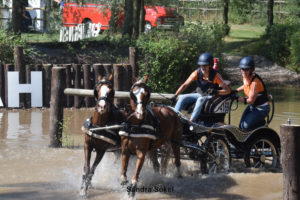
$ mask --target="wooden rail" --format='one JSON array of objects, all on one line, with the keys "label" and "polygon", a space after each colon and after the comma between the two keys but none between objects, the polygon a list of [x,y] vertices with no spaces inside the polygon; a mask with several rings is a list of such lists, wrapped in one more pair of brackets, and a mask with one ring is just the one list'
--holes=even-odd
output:
[{"label": "wooden rail", "polygon": [[[67,95],[77,96],[88,97],[94,97],[94,95],[93,90],[87,89],[81,89],[67,88],[64,90],[64,94]],[[162,93],[151,93],[150,99],[152,100],[156,100],[161,101],[170,99],[174,94]],[[115,91],[115,98],[125,99],[129,99],[130,97],[130,95],[128,91]]]}]

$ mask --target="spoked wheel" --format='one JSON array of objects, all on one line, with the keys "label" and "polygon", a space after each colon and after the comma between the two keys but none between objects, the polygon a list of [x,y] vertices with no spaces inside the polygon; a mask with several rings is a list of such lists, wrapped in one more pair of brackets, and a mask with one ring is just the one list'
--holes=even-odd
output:
[{"label": "spoked wheel", "polygon": [[273,142],[273,140],[267,137],[261,136],[261,137],[254,139],[254,140],[249,146],[248,151],[245,157],[245,163],[247,167],[259,168],[268,169],[274,169],[279,168],[279,154],[277,150],[278,149],[277,145]]},{"label": "spoked wheel", "polygon": [[231,157],[230,153],[229,146],[225,139],[221,137],[216,137],[212,139],[212,140],[209,144],[208,143],[207,154],[203,160],[202,158],[201,165],[201,169],[202,173],[214,174],[215,173],[225,173],[229,170],[231,162]]}]

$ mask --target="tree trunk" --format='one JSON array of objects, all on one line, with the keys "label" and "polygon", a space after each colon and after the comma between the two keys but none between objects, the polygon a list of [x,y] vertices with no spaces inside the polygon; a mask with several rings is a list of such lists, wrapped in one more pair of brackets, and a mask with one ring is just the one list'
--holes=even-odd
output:
[{"label": "tree trunk", "polygon": [[274,18],[273,14],[274,0],[268,0],[268,8],[267,12],[268,18],[268,25],[269,27],[273,25],[273,18]]},{"label": "tree trunk", "polygon": [[228,13],[229,7],[228,3],[229,5],[229,0],[224,0],[224,4],[222,5],[224,5],[223,12],[223,22],[224,24],[228,24]]},{"label": "tree trunk", "polygon": [[141,9],[140,12],[140,21],[139,19],[140,23],[140,28],[139,33],[143,33],[144,32],[145,24],[145,13],[144,4],[144,0],[141,0],[140,9]]},{"label": "tree trunk", "polygon": [[140,25],[140,16],[141,4],[141,0],[134,0],[133,3],[133,36],[135,39],[138,38],[140,29],[139,27]]},{"label": "tree trunk", "polygon": [[117,29],[118,21],[118,8],[116,0],[114,0],[112,1],[111,10],[111,16],[109,24],[110,30],[109,28],[110,32],[115,33],[116,33]]},{"label": "tree trunk", "polygon": [[20,32],[21,28],[22,18],[22,13],[23,5],[24,5],[23,1],[17,0],[13,0],[12,3],[12,27],[13,31],[15,34],[19,32]]},{"label": "tree trunk", "polygon": [[125,4],[124,11],[125,17],[123,26],[123,30],[122,33],[123,37],[127,35],[130,39],[132,36],[132,31],[133,23],[132,25],[133,17],[133,0],[125,0]]}]

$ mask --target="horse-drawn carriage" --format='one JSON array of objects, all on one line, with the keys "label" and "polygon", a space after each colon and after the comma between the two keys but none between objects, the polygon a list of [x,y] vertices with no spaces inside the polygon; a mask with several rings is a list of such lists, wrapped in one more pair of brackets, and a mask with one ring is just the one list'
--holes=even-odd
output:
[{"label": "horse-drawn carriage", "polygon": [[[231,111],[237,109],[238,104],[236,100],[238,98],[235,93],[232,93],[224,96],[215,96],[206,103],[197,119],[196,123],[192,123],[187,120],[186,116],[180,113],[181,118],[184,125],[184,133],[183,146],[187,146],[185,142],[189,137],[193,138],[190,141],[198,141],[198,145],[194,142],[195,148],[190,148],[190,151],[191,158],[198,157],[203,159],[203,154],[197,155],[198,150],[196,149],[206,145],[205,143],[201,142],[201,138],[218,138],[216,142],[208,142],[211,148],[215,147],[215,149],[208,149],[209,153],[204,155],[208,158],[202,163],[206,166],[209,166],[208,172],[220,172],[228,170],[231,162],[231,158],[240,159],[244,159],[245,167],[264,168],[267,170],[279,169],[280,165],[280,140],[278,134],[272,129],[267,126],[272,120],[274,112],[274,102],[272,97],[270,94],[269,98],[272,105],[272,109],[267,119],[258,123],[256,129],[248,132],[242,130],[235,126],[230,124]],[[188,105],[185,112],[190,113],[192,110],[193,105]],[[224,124],[226,115],[228,115],[228,123]],[[202,172],[207,172],[204,167]],[[217,153],[210,153],[211,151]]]},{"label": "horse-drawn carriage", "polygon": [[[162,145],[168,143],[171,145],[175,159],[175,164],[178,170],[178,176],[180,176],[180,158],[187,158],[201,162],[201,173],[209,173],[226,172],[230,169],[231,157],[238,158],[244,158],[246,166],[253,167],[266,167],[275,168],[279,166],[279,156],[280,142],[277,133],[266,125],[271,121],[272,116],[266,122],[261,124],[258,128],[250,132],[243,132],[236,127],[229,124],[224,124],[226,114],[228,114],[230,124],[230,113],[233,103],[236,98],[235,94],[231,94],[226,96],[217,96],[208,101],[201,112],[196,123],[190,122],[184,114],[175,112],[172,107],[160,104],[149,103],[150,95],[150,91],[145,82],[141,81],[134,83],[130,92],[130,100],[131,108],[122,110],[113,105],[114,92],[110,80],[102,80],[95,87],[94,92],[97,103],[93,117],[84,124],[83,131],[85,133],[85,160],[84,173],[82,180],[81,195],[85,196],[90,185],[92,177],[96,168],[104,154],[111,147],[115,148],[120,147],[122,151],[122,167],[121,180],[122,184],[127,184],[127,179],[126,174],[129,158],[131,154],[136,154],[138,159],[134,176],[132,177],[131,190],[130,195],[134,196],[135,190],[140,172],[147,152],[148,152],[153,163],[154,170],[158,171],[160,165],[165,166],[168,159],[162,159],[161,163],[158,163],[157,155],[164,157]],[[92,168],[90,168],[90,163],[91,153],[94,148],[97,154]],[[189,113],[190,107],[187,107],[187,114]]]}]

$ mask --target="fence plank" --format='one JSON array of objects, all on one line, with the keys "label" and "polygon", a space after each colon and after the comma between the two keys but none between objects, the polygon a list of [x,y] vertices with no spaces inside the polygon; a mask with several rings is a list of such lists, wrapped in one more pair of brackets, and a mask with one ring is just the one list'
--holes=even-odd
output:
[{"label": "fence plank", "polygon": [[52,64],[43,64],[43,106],[46,107],[50,107],[50,99],[51,87],[52,71]]},{"label": "fence plank", "polygon": [[[83,77],[84,89],[91,89],[92,87],[92,82],[90,78],[91,77],[90,66],[89,64],[85,64],[82,66],[83,70]],[[85,103],[85,107],[91,107],[93,105],[93,101],[91,100],[94,100],[89,97],[85,97],[84,99]]]},{"label": "fence plank", "polygon": [[5,72],[4,66],[1,62],[0,65],[0,97],[4,106],[5,102],[5,85],[4,70]]},{"label": "fence plank", "polygon": [[[81,65],[77,64],[73,64],[72,67],[73,65],[74,73],[75,73],[74,80],[74,88],[82,88],[81,83],[81,79],[82,75],[81,70]],[[76,108],[80,108],[81,106],[81,98],[77,96],[75,97],[74,98],[74,107]]]},{"label": "fence plank", "polygon": [[[72,71],[71,67],[72,68],[71,64],[65,64],[62,66],[66,68],[66,86],[67,88],[71,88],[73,87],[72,82]],[[66,100],[65,104],[66,102],[65,106],[68,107],[72,107],[74,103],[74,97],[72,96],[66,96],[66,97],[65,101]]]},{"label": "fence plank", "polygon": [[14,65],[12,64],[7,64],[6,63],[4,72],[5,82],[5,106],[9,105],[8,104],[8,86],[7,88],[8,83],[7,72],[10,71],[14,71]]}]

